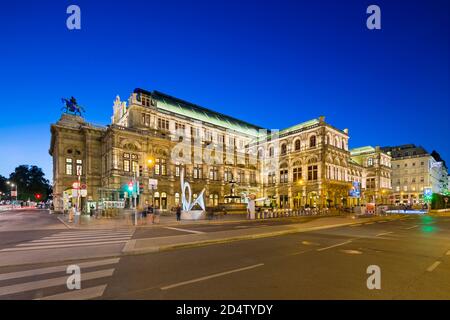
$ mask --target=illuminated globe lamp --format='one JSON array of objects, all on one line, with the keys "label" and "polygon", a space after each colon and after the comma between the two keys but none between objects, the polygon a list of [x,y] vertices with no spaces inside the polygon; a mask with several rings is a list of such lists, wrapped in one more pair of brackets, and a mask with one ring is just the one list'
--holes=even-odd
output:
[{"label": "illuminated globe lamp", "polygon": [[152,157],[148,157],[146,162],[147,166],[147,167],[152,168],[155,164],[155,159]]}]

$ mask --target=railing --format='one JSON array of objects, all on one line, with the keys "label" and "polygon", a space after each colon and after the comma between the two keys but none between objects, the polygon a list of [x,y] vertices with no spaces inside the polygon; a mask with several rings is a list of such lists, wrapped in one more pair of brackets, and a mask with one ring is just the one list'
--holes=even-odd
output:
[{"label": "railing", "polygon": [[325,208],[310,208],[288,209],[278,209],[262,209],[256,212],[256,219],[262,219],[279,218],[290,217],[313,216],[338,215],[346,212],[345,210]]}]

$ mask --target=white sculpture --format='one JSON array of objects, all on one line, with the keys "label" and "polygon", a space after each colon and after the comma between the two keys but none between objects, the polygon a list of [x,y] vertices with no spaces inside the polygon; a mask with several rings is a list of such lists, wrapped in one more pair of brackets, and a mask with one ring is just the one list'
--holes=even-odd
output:
[{"label": "white sculpture", "polygon": [[[182,169],[180,175],[180,180],[182,195],[182,208],[181,219],[188,220],[197,220],[205,217],[205,209],[206,211],[204,200],[204,193],[205,189],[202,190],[197,198],[192,203],[192,191],[189,183],[184,180],[184,169]],[[203,210],[191,210],[197,203]],[[186,199],[186,188],[188,191],[188,196]]]},{"label": "white sculpture", "polygon": [[253,194],[250,194],[247,198],[248,202],[247,204],[247,208],[248,218],[252,220],[256,219],[255,218],[255,209],[256,201],[261,201],[266,199],[265,197],[259,198],[255,198],[257,197]]}]

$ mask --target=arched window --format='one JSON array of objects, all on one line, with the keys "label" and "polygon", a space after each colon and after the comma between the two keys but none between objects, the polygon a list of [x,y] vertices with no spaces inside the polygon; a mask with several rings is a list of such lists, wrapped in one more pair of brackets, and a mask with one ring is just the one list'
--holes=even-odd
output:
[{"label": "arched window", "polygon": [[312,148],[316,146],[316,136],[314,135],[310,137],[309,145],[311,149]]},{"label": "arched window", "polygon": [[272,157],[274,154],[274,150],[273,146],[270,146],[269,149],[269,157]]},{"label": "arched window", "polygon": [[281,155],[285,155],[287,152],[287,146],[286,144],[282,144],[281,147]]},{"label": "arched window", "polygon": [[161,209],[167,209],[167,194],[164,192],[162,192],[161,195]]},{"label": "arched window", "polygon": [[373,158],[369,157],[371,158],[368,158],[367,163],[368,166],[373,166]]},{"label": "arched window", "polygon": [[294,148],[296,151],[300,150],[301,146],[301,142],[300,139],[297,139],[294,144]]},{"label": "arched window", "polygon": [[160,196],[159,192],[155,192],[154,195],[154,200],[155,208],[158,209],[159,209],[161,204],[160,200]]},{"label": "arched window", "polygon": [[262,159],[263,157],[263,149],[259,149],[258,152],[258,153],[257,155],[258,159]]},{"label": "arched window", "polygon": [[336,137],[335,140],[335,147],[340,148],[341,147],[340,142],[338,137]]}]

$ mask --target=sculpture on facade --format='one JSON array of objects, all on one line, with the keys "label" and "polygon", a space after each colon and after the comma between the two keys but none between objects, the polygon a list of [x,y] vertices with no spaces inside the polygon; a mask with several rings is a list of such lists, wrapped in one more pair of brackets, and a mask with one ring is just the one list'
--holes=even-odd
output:
[{"label": "sculpture on facade", "polygon": [[81,113],[86,111],[84,109],[82,106],[78,105],[76,98],[73,97],[73,95],[70,99],[62,98],[62,102],[66,105],[60,110],[63,111],[63,109],[65,113],[76,115],[78,114],[80,116],[83,114]]}]

